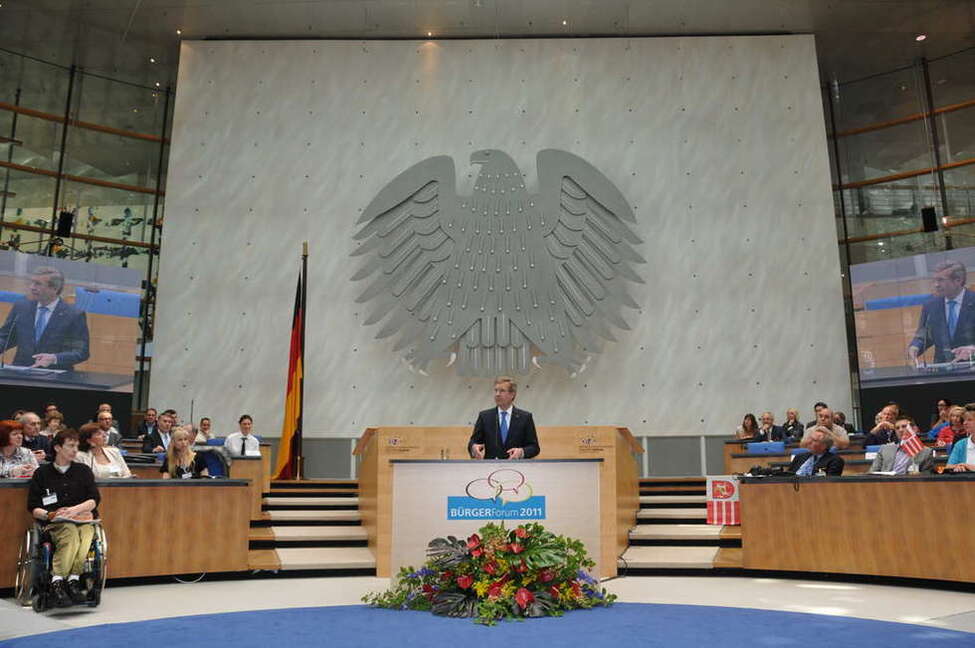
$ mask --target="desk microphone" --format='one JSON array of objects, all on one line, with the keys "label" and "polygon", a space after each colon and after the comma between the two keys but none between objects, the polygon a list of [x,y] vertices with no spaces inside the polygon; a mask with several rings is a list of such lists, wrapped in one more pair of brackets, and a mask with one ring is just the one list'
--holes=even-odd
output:
[{"label": "desk microphone", "polygon": [[8,348],[9,340],[12,334],[15,330],[17,319],[19,314],[14,314],[8,331],[3,344],[2,349],[0,349],[0,369],[5,368],[4,355]]}]

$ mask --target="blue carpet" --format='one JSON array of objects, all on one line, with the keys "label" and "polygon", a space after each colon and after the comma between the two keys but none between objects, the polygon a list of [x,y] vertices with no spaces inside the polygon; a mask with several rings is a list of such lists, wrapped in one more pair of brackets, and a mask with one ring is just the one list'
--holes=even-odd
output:
[{"label": "blue carpet", "polygon": [[88,627],[15,639],[0,643],[3,648],[52,648],[63,645],[73,648],[131,648],[135,646],[234,648],[281,646],[292,648],[308,646],[376,646],[486,648],[529,646],[536,648],[627,646],[674,648],[764,647],[890,648],[950,645],[956,647],[975,646],[975,634],[904,624],[840,617],[722,607],[617,603],[613,607],[571,612],[560,618],[546,618],[502,623],[494,627],[478,626],[468,619],[447,619],[420,612],[382,610],[359,606],[286,609],[185,617]]}]

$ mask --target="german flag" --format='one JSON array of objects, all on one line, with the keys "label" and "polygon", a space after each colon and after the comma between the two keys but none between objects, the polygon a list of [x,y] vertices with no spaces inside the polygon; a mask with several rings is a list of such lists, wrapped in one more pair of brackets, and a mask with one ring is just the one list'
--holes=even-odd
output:
[{"label": "german flag", "polygon": [[296,294],[289,352],[289,360],[283,425],[279,445],[276,464],[273,478],[280,480],[299,479],[299,464],[302,451],[302,395],[304,331],[304,295],[301,275],[299,276]]}]

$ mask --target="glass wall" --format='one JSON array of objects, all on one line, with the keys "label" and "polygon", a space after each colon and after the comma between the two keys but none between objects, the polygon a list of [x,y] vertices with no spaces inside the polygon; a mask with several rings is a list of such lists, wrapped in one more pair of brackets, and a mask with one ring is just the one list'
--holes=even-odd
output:
[{"label": "glass wall", "polygon": [[0,49],[0,248],[67,259],[139,269],[146,275],[140,324],[143,335],[138,348],[141,370],[137,376],[134,407],[142,408],[148,392],[149,359],[143,351],[150,342],[158,262],[172,104],[172,94],[167,88],[147,87],[90,74],[78,68],[66,68]]},{"label": "glass wall", "polygon": [[[849,286],[850,265],[903,258],[975,246],[975,75],[975,48],[933,60],[920,59],[912,66],[856,81],[825,87],[824,94],[829,124],[829,136],[841,261],[848,281],[846,289],[851,364],[857,404],[865,396],[859,389],[860,370],[874,371],[877,358],[857,347],[855,332],[858,323],[886,318],[897,331],[889,330],[890,336],[912,337],[920,305],[904,306],[905,312],[868,312],[885,288],[879,280],[870,287],[876,295]],[[906,300],[923,298],[928,291],[928,278],[919,276],[911,286],[912,295],[892,295]],[[923,214],[934,210],[936,230],[925,232]],[[866,428],[872,427],[872,411],[866,413],[871,421],[860,421]],[[903,355],[900,343],[895,352]]]}]

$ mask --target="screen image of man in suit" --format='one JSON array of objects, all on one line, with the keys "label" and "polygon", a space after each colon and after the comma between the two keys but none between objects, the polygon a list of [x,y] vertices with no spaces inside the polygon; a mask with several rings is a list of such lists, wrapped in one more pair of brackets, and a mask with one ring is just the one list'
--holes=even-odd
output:
[{"label": "screen image of man in suit", "polygon": [[44,266],[34,269],[30,277],[30,284],[25,300],[15,302],[0,331],[0,351],[17,347],[12,365],[69,370],[89,358],[89,333],[85,313],[59,298],[64,285],[64,274],[52,267]]},{"label": "screen image of man in suit", "polygon": [[966,289],[967,271],[962,263],[949,261],[937,265],[932,279],[933,297],[923,304],[916,333],[906,352],[912,364],[916,364],[918,357],[931,346],[935,347],[934,363],[968,360],[975,354],[975,292]]},{"label": "screen image of man in suit", "polygon": [[468,446],[470,457],[477,459],[528,459],[537,456],[540,450],[532,413],[513,407],[518,385],[509,377],[500,377],[495,380],[494,389],[494,399],[497,407],[481,411],[478,416]]}]

